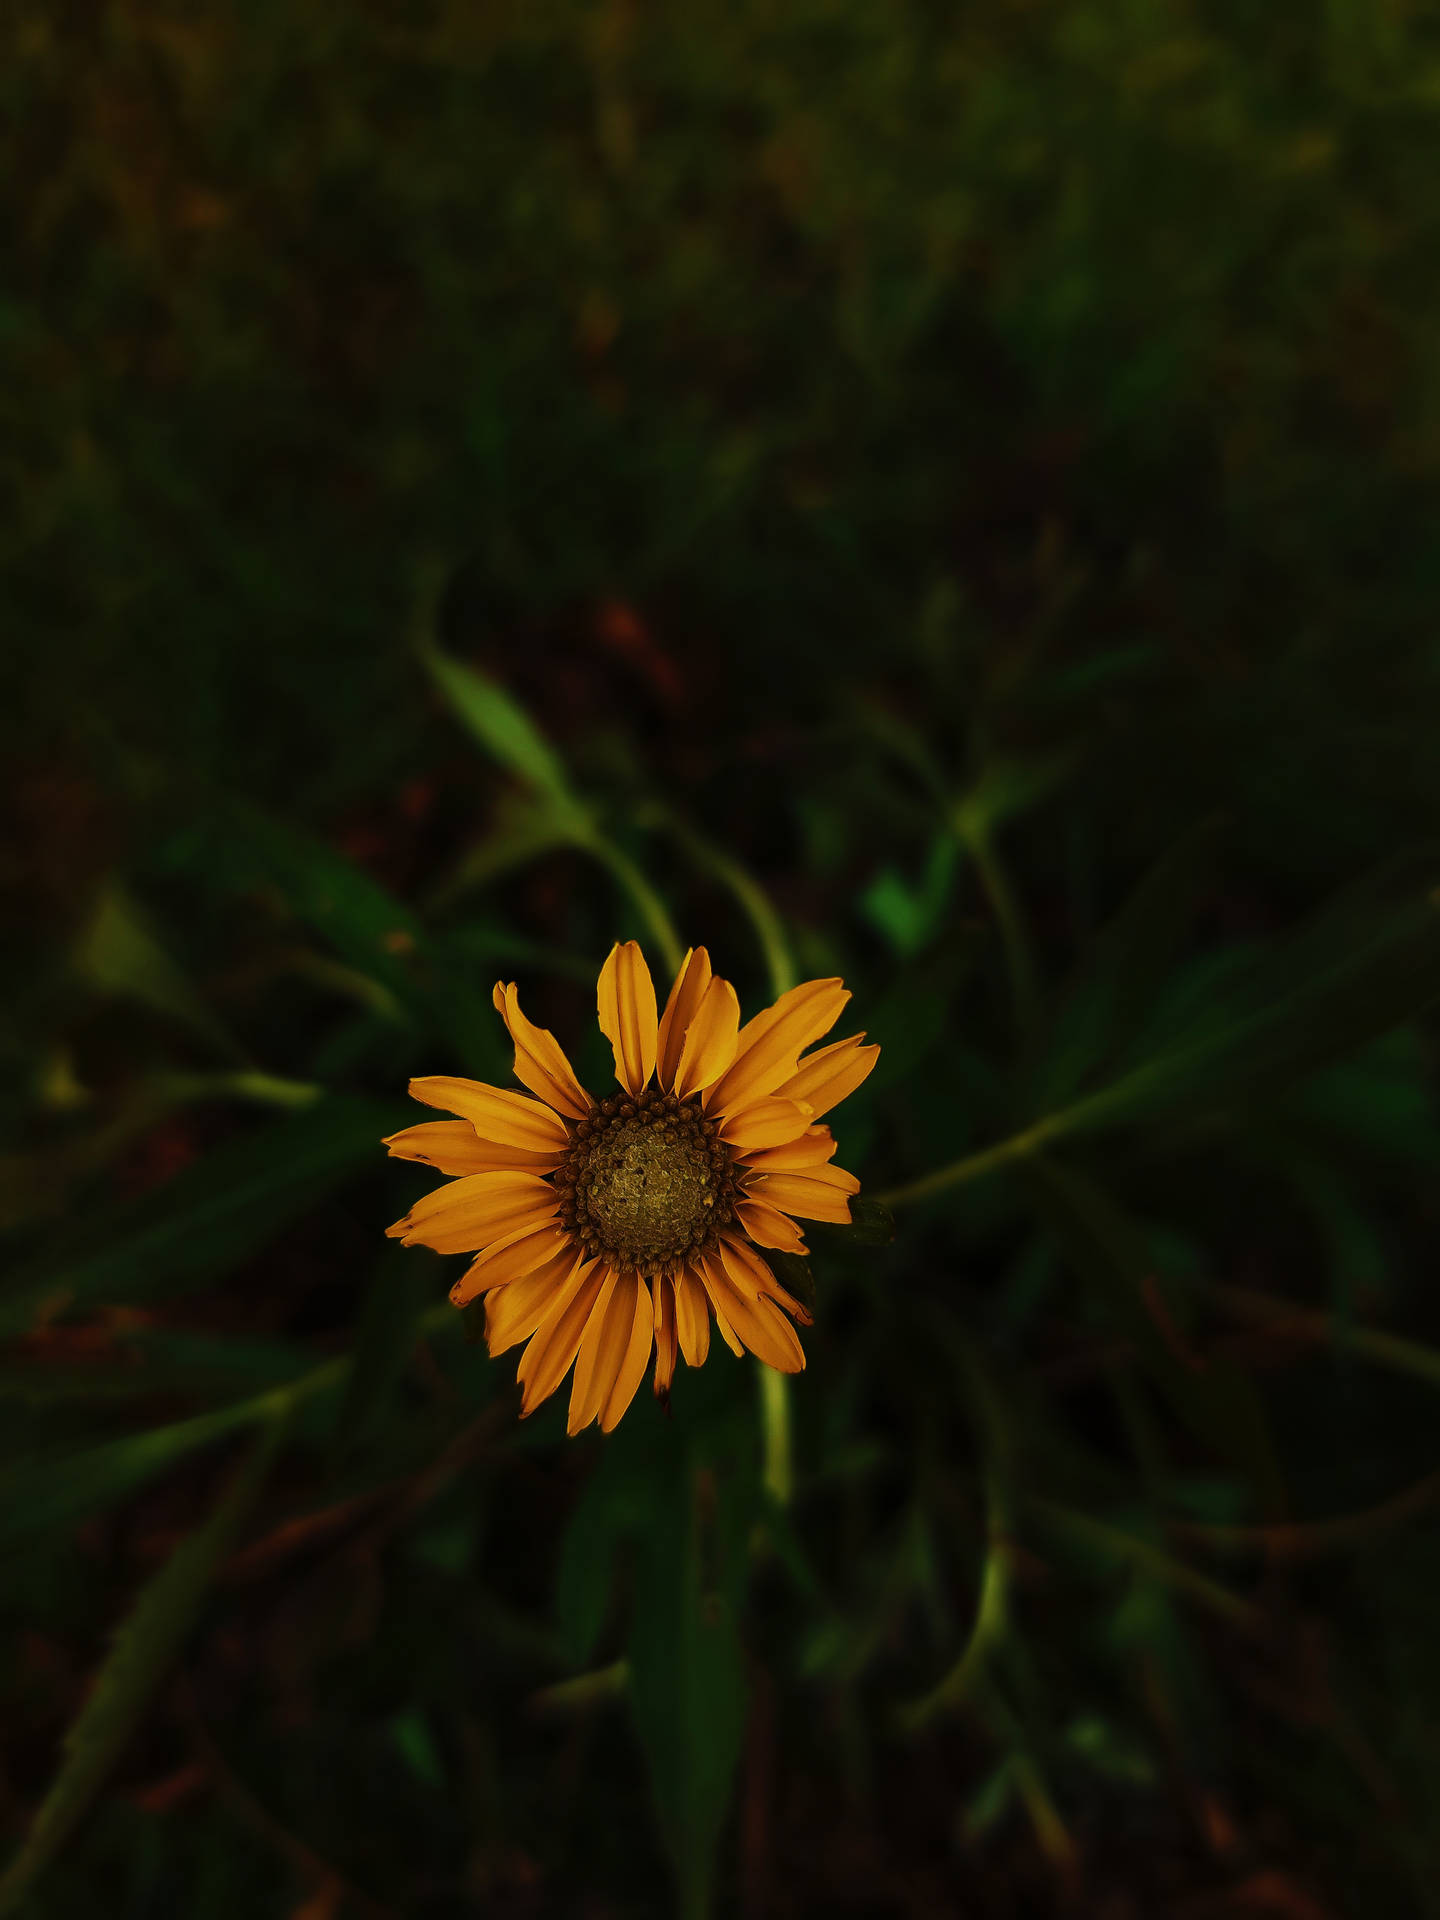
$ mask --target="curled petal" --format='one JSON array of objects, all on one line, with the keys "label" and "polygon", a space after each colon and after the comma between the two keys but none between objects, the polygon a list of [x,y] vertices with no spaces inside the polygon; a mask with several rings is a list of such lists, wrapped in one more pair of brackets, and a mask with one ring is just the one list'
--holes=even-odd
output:
[{"label": "curled petal", "polygon": [[849,1202],[844,1190],[832,1183],[808,1179],[798,1174],[762,1175],[751,1181],[747,1191],[749,1199],[765,1202],[785,1213],[802,1218],[846,1225],[851,1221]]},{"label": "curled petal", "polygon": [[858,1087],[874,1068],[880,1053],[879,1045],[862,1046],[862,1033],[818,1049],[799,1062],[796,1072],[774,1090],[782,1096],[807,1101],[817,1117],[829,1111]]},{"label": "curled petal", "polygon": [[466,1119],[419,1123],[382,1140],[392,1157],[422,1163],[450,1176],[505,1170],[551,1172],[561,1163],[562,1151],[538,1153],[480,1138]]},{"label": "curled petal", "polygon": [[518,1093],[463,1078],[447,1076],[423,1076],[409,1081],[410,1096],[434,1107],[460,1115],[481,1138],[531,1152],[548,1153],[564,1150],[568,1137],[562,1120],[552,1107]]},{"label": "curled petal", "polygon": [[720,1258],[729,1276],[740,1291],[751,1297],[771,1299],[781,1306],[803,1325],[813,1325],[813,1317],[806,1306],[780,1285],[768,1263],[762,1258],[751,1243],[732,1233],[720,1235],[719,1247]]},{"label": "curled petal", "polygon": [[747,1196],[736,1203],[735,1210],[736,1218],[749,1237],[761,1246],[804,1255],[809,1251],[798,1228],[787,1216],[764,1200]]},{"label": "curled petal", "polygon": [[812,1173],[832,1157],[838,1145],[828,1127],[811,1125],[798,1138],[777,1147],[747,1150],[744,1154],[745,1164],[758,1171],[771,1172],[804,1170]]},{"label": "curled petal", "polygon": [[515,1076],[557,1112],[578,1120],[588,1114],[594,1102],[579,1082],[563,1050],[550,1032],[533,1025],[520,1009],[514,982],[496,984],[492,998],[515,1045]]},{"label": "curled petal", "polygon": [[739,1289],[721,1261],[713,1256],[702,1256],[695,1262],[723,1332],[727,1322],[747,1348],[764,1362],[783,1372],[798,1372],[804,1368],[805,1358],[798,1337],[787,1319],[766,1297],[750,1297]]},{"label": "curled petal", "polygon": [[449,1297],[452,1304],[461,1308],[483,1292],[519,1278],[556,1257],[569,1244],[567,1238],[548,1221],[537,1226],[525,1226],[484,1248],[464,1275],[451,1288]]},{"label": "curled petal", "polygon": [[474,1251],[524,1225],[553,1219],[559,1201],[551,1182],[522,1171],[491,1171],[454,1180],[418,1200],[407,1215],[387,1229],[387,1236],[401,1239],[403,1244],[423,1244],[440,1253]]}]

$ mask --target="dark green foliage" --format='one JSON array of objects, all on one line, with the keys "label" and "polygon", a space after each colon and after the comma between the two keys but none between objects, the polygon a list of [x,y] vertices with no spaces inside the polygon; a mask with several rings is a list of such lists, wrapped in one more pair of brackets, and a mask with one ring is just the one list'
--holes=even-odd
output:
[{"label": "dark green foliage", "polygon": [[[147,0],[17,17],[0,71],[10,162],[0,340],[0,653],[0,1900],[36,1920],[127,1914],[584,1918],[778,1914],[1440,1915],[1436,1478],[1440,716],[1439,30],[1427,9],[1397,4],[790,4],[157,8]],[[414,1074],[513,1080],[492,985],[510,979],[596,1091],[610,1084],[594,981],[613,940],[635,936],[666,994],[674,948],[704,944],[750,1015],[795,981],[842,975],[879,1066],[827,1119],[863,1192],[773,1269],[814,1320],[783,1396],[720,1342],[660,1408],[647,1380],[615,1432],[566,1438],[567,1387],[521,1421],[513,1352],[489,1357],[484,1302],[448,1307],[458,1263],[383,1237],[436,1176],[382,1156]]]}]

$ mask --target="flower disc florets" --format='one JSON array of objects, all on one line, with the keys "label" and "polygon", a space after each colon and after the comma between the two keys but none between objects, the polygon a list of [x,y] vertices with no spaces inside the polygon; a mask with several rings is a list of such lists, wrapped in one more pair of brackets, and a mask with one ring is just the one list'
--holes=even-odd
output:
[{"label": "flower disc florets", "polygon": [[730,1223],[738,1191],[730,1153],[697,1101],[650,1089],[637,1096],[621,1093],[608,1097],[574,1125],[569,1150],[555,1177],[561,1222],[592,1256],[606,1254],[650,1276],[712,1245],[720,1227]]}]

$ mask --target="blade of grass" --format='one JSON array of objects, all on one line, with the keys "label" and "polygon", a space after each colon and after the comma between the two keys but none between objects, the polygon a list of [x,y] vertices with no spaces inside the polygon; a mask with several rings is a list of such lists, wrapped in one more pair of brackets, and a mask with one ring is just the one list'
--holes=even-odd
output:
[{"label": "blade of grass", "polygon": [[275,1457],[286,1428],[286,1405],[276,1400],[266,1426],[208,1520],[185,1540],[143,1590],[118,1633],[82,1710],[66,1737],[62,1765],[33,1819],[28,1834],[0,1880],[0,1914],[13,1914],[80,1823],[143,1717],[164,1674],[182,1648],[201,1611],[214,1572],[238,1532]]}]

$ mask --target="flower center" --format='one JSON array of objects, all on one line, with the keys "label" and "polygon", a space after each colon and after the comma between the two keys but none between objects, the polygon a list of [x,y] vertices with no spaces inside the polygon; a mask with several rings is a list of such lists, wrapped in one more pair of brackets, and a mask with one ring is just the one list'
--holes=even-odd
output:
[{"label": "flower center", "polygon": [[575,1125],[566,1158],[555,1175],[561,1224],[583,1245],[587,1255],[606,1254],[649,1275],[679,1266],[686,1258],[713,1245],[719,1228],[731,1222],[737,1193],[731,1156],[697,1102],[650,1089],[635,1098],[624,1092],[604,1100]]}]

